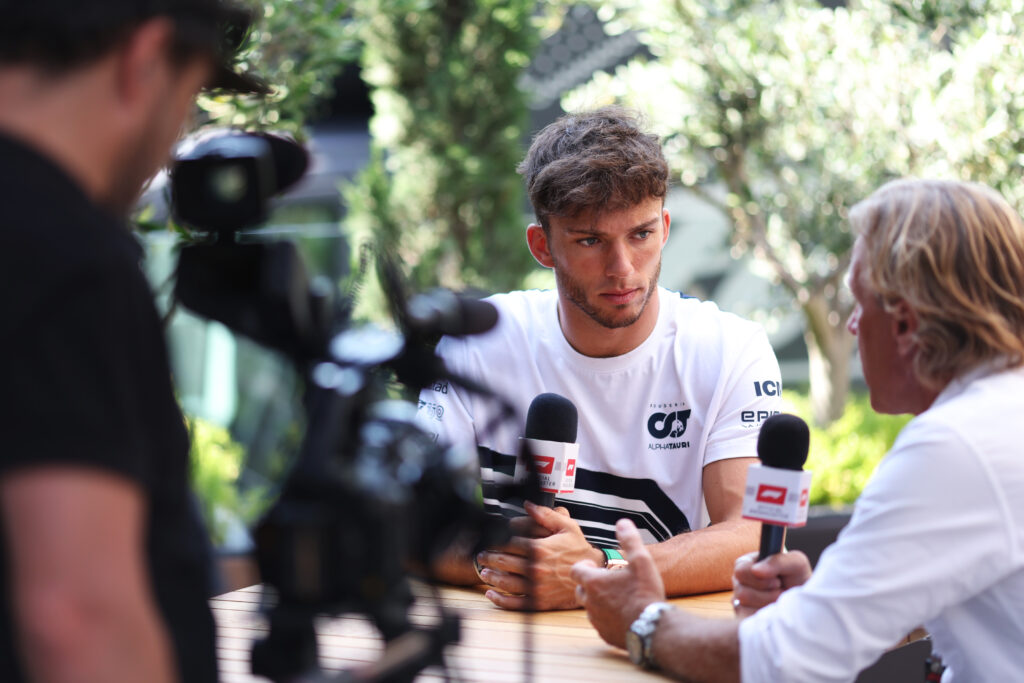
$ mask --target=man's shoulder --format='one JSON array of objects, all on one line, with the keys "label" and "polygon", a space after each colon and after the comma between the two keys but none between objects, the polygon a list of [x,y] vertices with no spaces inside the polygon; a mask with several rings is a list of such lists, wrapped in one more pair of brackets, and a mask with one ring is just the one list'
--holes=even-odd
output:
[{"label": "man's shoulder", "polygon": [[764,333],[763,327],[758,323],[745,318],[737,314],[720,309],[714,301],[704,300],[679,292],[662,288],[661,293],[661,304],[669,321],[669,328],[678,336],[688,336],[702,338],[733,338],[740,341],[746,341],[751,335]]},{"label": "man's shoulder", "polygon": [[550,290],[521,290],[492,295],[484,300],[495,306],[498,312],[498,322],[494,329],[487,333],[466,339],[484,344],[501,343],[518,340],[526,336],[534,337],[542,333],[550,327],[552,321],[556,319],[557,293]]},{"label": "man's shoulder", "polygon": [[557,293],[553,290],[518,290],[491,295],[485,299],[497,308],[499,315],[499,325],[503,322],[534,323],[538,320],[537,316],[551,311],[553,306],[557,305]]}]

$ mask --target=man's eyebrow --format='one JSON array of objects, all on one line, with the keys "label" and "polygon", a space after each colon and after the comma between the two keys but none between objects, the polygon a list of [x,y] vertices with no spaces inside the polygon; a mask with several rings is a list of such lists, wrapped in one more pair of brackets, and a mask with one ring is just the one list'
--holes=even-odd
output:
[{"label": "man's eyebrow", "polygon": [[[566,232],[573,234],[600,235],[607,234],[591,227],[569,227]],[[635,232],[643,229],[647,229],[658,223],[660,216],[659,217],[655,217],[645,222],[628,229],[627,232]]]}]

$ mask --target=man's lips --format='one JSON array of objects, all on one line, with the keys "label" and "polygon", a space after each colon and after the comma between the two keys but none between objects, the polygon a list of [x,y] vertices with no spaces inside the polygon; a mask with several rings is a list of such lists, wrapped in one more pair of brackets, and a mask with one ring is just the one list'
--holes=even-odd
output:
[{"label": "man's lips", "polygon": [[641,292],[641,288],[630,288],[632,289],[616,290],[602,292],[599,296],[605,301],[614,305],[623,305],[632,302]]}]

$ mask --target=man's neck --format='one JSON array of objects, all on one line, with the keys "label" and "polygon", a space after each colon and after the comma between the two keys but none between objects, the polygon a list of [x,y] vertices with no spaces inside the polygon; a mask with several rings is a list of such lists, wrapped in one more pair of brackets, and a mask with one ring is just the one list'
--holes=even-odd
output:
[{"label": "man's neck", "polygon": [[58,165],[80,185],[89,197],[98,200],[107,191],[110,148],[103,137],[104,126],[96,125],[95,112],[83,105],[91,100],[81,97],[81,92],[94,86],[86,79],[68,80],[55,87],[33,70],[18,68],[0,69],[0,130],[32,147]]},{"label": "man's neck", "polygon": [[646,307],[640,317],[632,325],[618,328],[611,328],[601,325],[581,310],[571,301],[559,294],[557,311],[559,324],[564,338],[577,352],[585,356],[597,358],[608,358],[622,355],[631,351],[639,346],[651,335],[657,324],[660,308],[659,290],[655,288]]}]

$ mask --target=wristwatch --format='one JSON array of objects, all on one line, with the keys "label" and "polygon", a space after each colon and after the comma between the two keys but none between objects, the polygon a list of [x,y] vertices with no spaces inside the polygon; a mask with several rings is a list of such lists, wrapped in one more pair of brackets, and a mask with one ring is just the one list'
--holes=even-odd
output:
[{"label": "wristwatch", "polygon": [[663,613],[673,606],[665,602],[656,602],[648,605],[630,627],[626,634],[625,639],[629,658],[635,664],[645,669],[654,669],[658,668],[652,653],[652,641],[658,623]]},{"label": "wristwatch", "polygon": [[614,549],[604,548],[602,550],[605,556],[604,568],[611,570],[620,569],[627,567],[629,563],[622,555],[620,551]]}]

